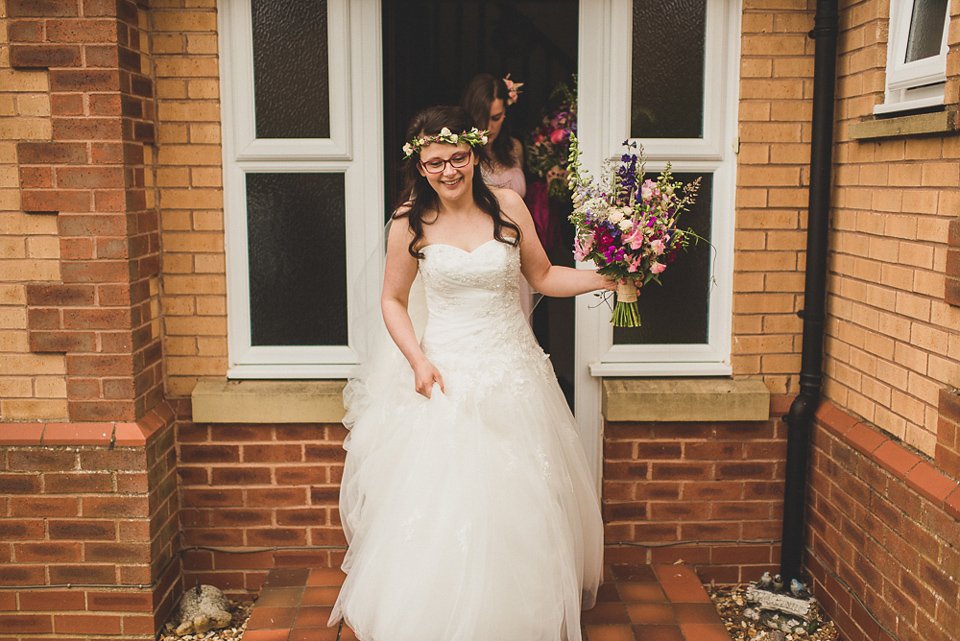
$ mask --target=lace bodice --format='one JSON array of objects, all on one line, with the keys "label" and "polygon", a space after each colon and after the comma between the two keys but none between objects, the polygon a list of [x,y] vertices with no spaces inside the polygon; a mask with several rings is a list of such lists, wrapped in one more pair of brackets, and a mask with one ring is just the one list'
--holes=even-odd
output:
[{"label": "lace bodice", "polygon": [[495,240],[491,240],[470,252],[446,244],[431,244],[422,249],[424,256],[419,265],[426,295],[428,317],[422,342],[425,355],[441,370],[448,393],[456,394],[457,390],[491,386],[502,382],[521,387],[530,376],[553,375],[547,358],[537,343],[522,312],[519,295],[520,261],[518,248]]}]

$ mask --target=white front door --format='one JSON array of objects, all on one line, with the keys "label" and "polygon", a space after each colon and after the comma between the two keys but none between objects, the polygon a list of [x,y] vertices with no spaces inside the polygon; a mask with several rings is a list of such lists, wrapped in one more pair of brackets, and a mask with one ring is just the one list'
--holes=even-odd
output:
[{"label": "white front door", "polygon": [[[652,283],[641,297],[641,313],[647,318],[643,331],[614,331],[609,322],[610,309],[591,296],[578,297],[576,315],[576,392],[575,411],[584,445],[599,488],[602,480],[603,444],[601,406],[601,381],[604,376],[710,376],[731,374],[730,351],[738,58],[739,2],[735,0],[582,0],[580,15],[578,121],[583,165],[596,177],[605,158],[620,157],[623,140],[637,140],[645,150],[648,173],[658,173],[669,160],[677,177],[704,176],[697,209],[698,233],[707,233],[713,248],[698,257],[680,256],[676,263],[691,262],[676,269],[679,274],[672,284],[673,268],[664,273],[662,289]],[[693,303],[687,309],[680,301]],[[649,303],[663,301],[659,308]]]}]

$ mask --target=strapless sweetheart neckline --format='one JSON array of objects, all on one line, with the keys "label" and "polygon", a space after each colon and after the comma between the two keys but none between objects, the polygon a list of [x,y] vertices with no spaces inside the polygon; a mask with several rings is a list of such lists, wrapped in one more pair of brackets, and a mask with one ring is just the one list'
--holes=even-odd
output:
[{"label": "strapless sweetheart neckline", "polygon": [[454,249],[466,254],[472,254],[489,244],[499,242],[495,237],[470,250],[464,249],[458,246],[447,243],[431,243],[422,247],[420,251],[432,247],[446,247]]}]

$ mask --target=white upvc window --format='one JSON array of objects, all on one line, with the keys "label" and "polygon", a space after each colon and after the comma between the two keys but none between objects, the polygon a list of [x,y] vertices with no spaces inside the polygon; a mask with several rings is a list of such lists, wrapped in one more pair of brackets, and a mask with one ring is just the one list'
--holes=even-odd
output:
[{"label": "white upvc window", "polygon": [[949,0],[890,0],[889,40],[887,50],[886,87],[884,104],[875,107],[874,113],[880,114],[930,108],[943,105],[946,74],[947,36],[949,20]]},{"label": "white upvc window", "polygon": [[358,360],[356,346],[363,339],[355,310],[377,292],[380,267],[365,264],[382,244],[383,206],[380,117],[380,52],[379,33],[366,33],[361,25],[380,23],[367,14],[378,9],[378,2],[327,0],[300,3],[284,0],[219,0],[220,23],[225,222],[228,300],[228,378],[342,378],[351,374]]},{"label": "white upvc window", "polygon": [[696,204],[681,218],[680,227],[692,226],[696,232],[710,241],[681,254],[668,271],[662,287],[652,284],[640,293],[642,327],[628,330],[611,328],[608,311],[598,311],[587,296],[578,305],[578,335],[585,344],[588,336],[596,337],[596,345],[580,350],[593,376],[730,376],[735,178],[739,4],[718,0],[611,0],[606,49],[594,53],[588,49],[580,54],[608,61],[604,76],[579,78],[581,148],[585,166],[596,174],[604,158],[619,157],[625,138],[643,145],[647,174],[656,174],[670,161],[675,177],[687,183],[700,176],[702,183]]}]

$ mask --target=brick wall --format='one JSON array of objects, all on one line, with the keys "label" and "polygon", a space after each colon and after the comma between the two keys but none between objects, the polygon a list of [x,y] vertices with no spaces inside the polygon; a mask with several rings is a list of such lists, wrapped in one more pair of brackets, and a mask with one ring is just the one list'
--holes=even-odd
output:
[{"label": "brick wall", "polygon": [[[60,282],[60,249],[57,234],[57,222],[54,216],[26,214],[21,210],[20,177],[17,159],[17,141],[50,140],[51,134],[49,81],[46,72],[11,69],[7,23],[0,23],[0,363],[0,420],[8,421],[63,418],[67,417],[66,362],[63,354],[33,354],[30,349],[26,303],[26,287],[29,282]],[[0,4],[0,17],[6,7]]]},{"label": "brick wall", "polygon": [[670,563],[680,559],[695,566],[702,580],[723,583],[741,583],[759,578],[762,573],[779,567],[779,540],[781,535],[786,427],[780,418],[789,408],[791,397],[781,396],[772,399],[771,420],[764,422],[704,423],[609,423],[605,424],[603,502],[607,562]]},{"label": "brick wall", "polygon": [[[904,641],[951,641],[960,629],[960,602],[957,579],[960,574],[960,551],[957,547],[960,513],[960,484],[941,473],[927,460],[901,445],[881,430],[858,419],[827,402],[820,409],[814,435],[809,503],[809,528],[806,564],[815,578],[815,593],[848,641],[877,641],[894,638]],[[954,422],[960,415],[954,411]]]},{"label": "brick wall", "polygon": [[[66,415],[74,421],[137,420],[159,402],[162,390],[159,314],[159,238],[151,164],[155,117],[148,40],[141,32],[146,10],[131,1],[80,3],[68,0],[45,3],[11,0],[6,3],[10,66],[20,69],[38,69],[30,75],[45,78],[49,113],[42,136],[30,129],[10,131],[9,139],[30,138],[15,144],[20,182],[20,206],[29,219],[49,218],[58,234],[59,271],[23,284],[29,351],[38,354],[66,355]],[[19,278],[31,281],[29,272]]]},{"label": "brick wall", "polygon": [[342,445],[346,432],[342,425],[302,424],[278,425],[194,425],[185,411],[178,429],[183,538],[183,547],[206,546],[227,551],[189,550],[184,559],[187,587],[195,581],[210,582],[226,590],[240,593],[258,590],[269,569],[284,566],[339,567],[345,542],[338,514],[339,487],[345,454]]},{"label": "brick wall", "polygon": [[160,199],[164,267],[162,297],[164,313],[166,384],[168,394],[174,397],[187,397],[200,377],[224,378],[227,366],[226,317],[226,291],[222,178],[217,20],[215,0],[202,0],[184,3],[165,3],[151,8],[151,14],[157,89],[159,150],[157,170]]},{"label": "brick wall", "polygon": [[170,612],[181,590],[173,410],[164,404],[137,423],[104,423],[89,425],[74,423],[0,423],[0,626],[5,635],[46,635],[153,640],[156,630]]},{"label": "brick wall", "polygon": [[806,35],[813,26],[814,3],[803,0],[744,0],[743,5],[740,70],[739,137],[736,196],[737,217],[735,242],[732,363],[735,375],[762,375],[772,394],[796,394],[800,357],[800,335],[802,324],[795,312],[802,307],[810,132],[814,42]]},{"label": "brick wall", "polygon": [[[872,114],[873,107],[883,101],[888,23],[888,0],[865,0],[842,9],[839,43],[835,183],[831,268],[829,283],[825,391],[830,399],[930,457],[936,451],[939,398],[942,389],[960,387],[960,333],[960,309],[945,300],[949,226],[960,211],[960,138],[954,133],[854,140],[849,137],[849,126]],[[951,27],[948,38],[951,49],[947,64],[946,104],[956,106],[960,74],[960,31]],[[958,24],[960,8],[953,2],[952,25]]]}]

